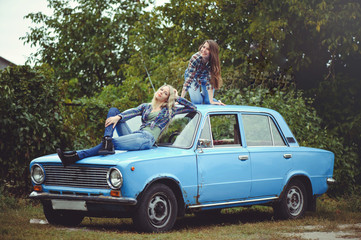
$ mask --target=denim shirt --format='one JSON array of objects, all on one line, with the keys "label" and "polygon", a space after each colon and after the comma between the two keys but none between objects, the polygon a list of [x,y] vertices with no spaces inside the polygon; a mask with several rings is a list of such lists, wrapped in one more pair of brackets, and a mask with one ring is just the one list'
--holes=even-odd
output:
[{"label": "denim shirt", "polygon": [[195,87],[194,91],[198,89],[200,85],[202,85],[206,86],[207,90],[213,89],[210,83],[211,76],[210,75],[210,66],[209,62],[205,63],[202,61],[202,57],[200,53],[196,52],[191,58],[189,62],[188,68],[186,69],[184,77],[185,77],[185,81],[183,87],[184,90],[188,91],[188,90],[194,82],[195,86]]},{"label": "denim shirt", "polygon": [[142,126],[141,124],[140,129],[142,129],[148,125],[152,130],[156,126],[163,130],[169,121],[177,114],[191,112],[196,110],[196,106],[192,103],[185,99],[180,97],[178,97],[175,101],[182,105],[185,107],[173,107],[171,116],[169,118],[169,111],[165,106],[161,109],[157,117],[153,121],[149,122],[148,117],[152,110],[152,107],[150,103],[144,103],[135,108],[127,110],[119,114],[121,118],[120,122],[124,122],[136,116],[141,116]]}]

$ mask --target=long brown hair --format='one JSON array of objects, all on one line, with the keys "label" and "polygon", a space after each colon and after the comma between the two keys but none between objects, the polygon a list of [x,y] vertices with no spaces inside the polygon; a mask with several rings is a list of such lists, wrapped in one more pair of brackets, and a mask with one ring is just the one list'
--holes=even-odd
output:
[{"label": "long brown hair", "polygon": [[223,85],[223,81],[221,77],[221,71],[219,55],[219,47],[217,43],[213,40],[206,40],[200,45],[199,50],[201,50],[202,46],[206,43],[210,44],[209,45],[210,51],[210,56],[209,60],[211,71],[211,78],[210,82],[213,88],[218,89]]}]

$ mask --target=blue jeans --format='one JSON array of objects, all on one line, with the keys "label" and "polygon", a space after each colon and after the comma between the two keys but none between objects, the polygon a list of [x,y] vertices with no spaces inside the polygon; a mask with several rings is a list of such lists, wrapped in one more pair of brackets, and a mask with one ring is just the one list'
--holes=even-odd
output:
[{"label": "blue jeans", "polygon": [[[119,136],[112,139],[113,144],[115,150],[142,150],[149,149],[155,144],[155,140],[152,134],[146,131],[139,130],[132,132],[129,127],[125,122],[118,122],[114,129],[112,124],[105,128],[104,136],[108,136],[112,137],[115,129]],[[80,159],[93,156],[99,155],[98,152],[102,147],[102,143],[92,148],[86,150],[76,151]],[[116,108],[111,108],[108,113],[107,118],[118,115],[121,112]]]},{"label": "blue jeans", "polygon": [[[195,89],[195,85],[193,82],[188,90],[190,97],[192,103],[197,104],[210,104],[209,96],[208,91],[205,85],[200,85],[198,89],[197,90],[193,90]],[[218,102],[216,99],[213,99],[213,101]],[[214,93],[214,88],[213,90],[213,95]]]}]

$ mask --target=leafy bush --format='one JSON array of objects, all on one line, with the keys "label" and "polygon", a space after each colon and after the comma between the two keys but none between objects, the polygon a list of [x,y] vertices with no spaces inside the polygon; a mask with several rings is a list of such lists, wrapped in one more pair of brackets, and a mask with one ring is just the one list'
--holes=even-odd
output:
[{"label": "leafy bush", "polygon": [[249,87],[242,90],[232,89],[225,91],[222,95],[222,101],[229,104],[234,104],[256,106],[270,108],[280,112],[285,119],[300,145],[305,146],[325,149],[332,151],[335,155],[334,177],[337,181],[336,185],[331,187],[329,194],[350,194],[356,190],[356,177],[360,171],[356,168],[358,161],[357,148],[345,145],[343,138],[329,132],[328,129],[321,126],[322,120],[317,114],[316,110],[311,106],[313,100],[310,98],[304,98],[302,92],[290,89],[286,92],[276,89],[271,90],[260,87],[253,88]]},{"label": "leafy bush", "polygon": [[20,66],[16,67],[9,67],[0,72],[0,152],[0,180],[5,190],[15,193],[20,194],[24,192],[28,192],[30,185],[28,167],[31,160],[44,154],[53,153],[56,147],[65,136],[62,131],[62,123],[60,99],[57,84],[52,71],[49,67],[45,66],[34,68],[27,66]]}]

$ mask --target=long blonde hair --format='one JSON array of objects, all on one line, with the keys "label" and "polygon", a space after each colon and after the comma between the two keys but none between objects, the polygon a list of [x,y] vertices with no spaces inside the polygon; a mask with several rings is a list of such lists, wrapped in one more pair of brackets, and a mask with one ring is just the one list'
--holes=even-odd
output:
[{"label": "long blonde hair", "polygon": [[206,43],[210,44],[209,45],[210,51],[210,56],[209,61],[211,69],[211,78],[210,82],[213,88],[218,89],[223,85],[223,81],[221,77],[221,71],[219,55],[219,47],[217,43],[213,40],[206,40],[200,45],[199,50],[201,50],[202,46]]},{"label": "long blonde hair", "polygon": [[[164,87],[168,87],[169,89],[169,95],[167,101],[166,101],[159,107],[163,108],[166,107],[168,110],[169,114],[169,118],[171,118],[172,112],[172,110],[175,105],[176,96],[175,93],[175,89],[170,85],[164,84],[166,85],[161,86],[157,91],[161,88]],[[156,103],[156,93],[155,91],[153,98],[151,102],[152,107],[154,108]]]}]

